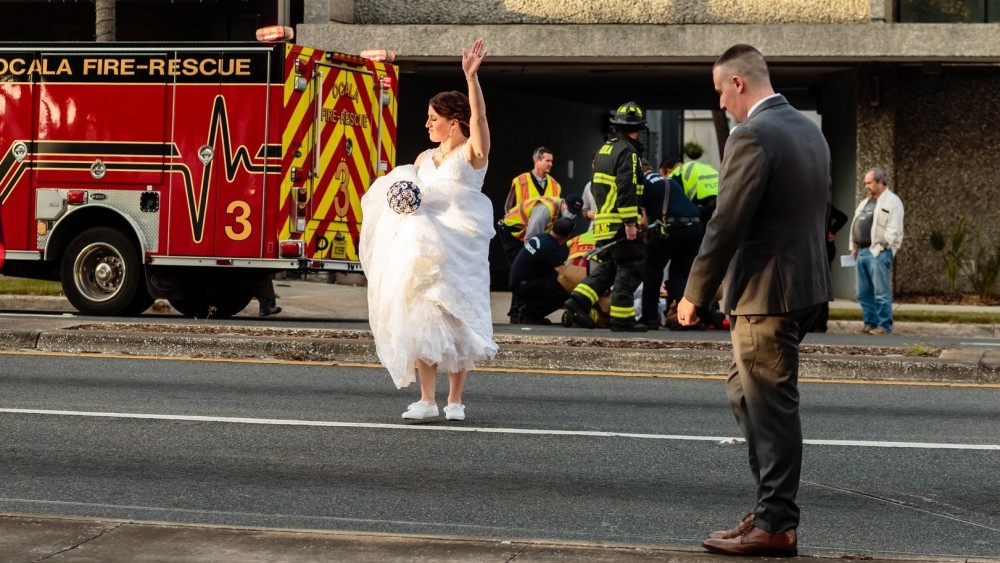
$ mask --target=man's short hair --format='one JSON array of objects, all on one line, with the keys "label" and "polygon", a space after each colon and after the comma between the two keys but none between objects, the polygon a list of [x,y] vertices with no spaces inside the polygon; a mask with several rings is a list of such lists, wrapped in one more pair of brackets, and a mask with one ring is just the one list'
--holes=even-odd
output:
[{"label": "man's short hair", "polygon": [[682,159],[677,156],[668,156],[662,160],[659,166],[660,169],[669,170],[675,166],[683,163]]},{"label": "man's short hair", "polygon": [[885,170],[880,167],[875,167],[870,169],[865,173],[869,172],[873,174],[873,180],[876,182],[880,182],[884,185],[888,186],[889,182],[888,174]]},{"label": "man's short hair", "polygon": [[545,154],[553,154],[553,151],[544,146],[540,146],[534,150],[533,155],[533,160],[536,161],[541,160]]},{"label": "man's short hair", "polygon": [[571,234],[575,227],[575,223],[569,218],[562,217],[555,222],[551,230],[553,234],[563,238],[567,237]]},{"label": "man's short hair", "polygon": [[722,66],[726,66],[729,74],[739,75],[752,84],[766,83],[770,81],[768,67],[762,53],[753,46],[746,44],[737,44],[728,48],[714,63],[713,68]]}]

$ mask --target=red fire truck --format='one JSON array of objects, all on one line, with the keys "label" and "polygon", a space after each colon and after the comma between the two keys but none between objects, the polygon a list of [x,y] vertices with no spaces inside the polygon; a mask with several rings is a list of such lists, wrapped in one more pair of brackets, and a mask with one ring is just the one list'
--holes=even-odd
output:
[{"label": "red fire truck", "polygon": [[359,271],[358,246],[361,217],[360,199],[373,179],[394,167],[398,81],[397,67],[377,57],[364,58],[281,42],[244,44],[0,44],[0,232],[6,252],[3,275],[60,281],[68,299],[81,313],[93,315],[137,315],[158,298],[166,298],[182,315],[223,318],[240,312],[252,299],[255,282],[276,271]]}]

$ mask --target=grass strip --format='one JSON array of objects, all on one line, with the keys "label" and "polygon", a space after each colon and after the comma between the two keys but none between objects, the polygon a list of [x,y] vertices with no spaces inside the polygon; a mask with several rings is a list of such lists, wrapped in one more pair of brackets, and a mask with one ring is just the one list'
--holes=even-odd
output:
[{"label": "grass strip", "polygon": [[0,294],[9,295],[59,296],[63,295],[61,283],[60,282],[17,278],[0,277]]}]

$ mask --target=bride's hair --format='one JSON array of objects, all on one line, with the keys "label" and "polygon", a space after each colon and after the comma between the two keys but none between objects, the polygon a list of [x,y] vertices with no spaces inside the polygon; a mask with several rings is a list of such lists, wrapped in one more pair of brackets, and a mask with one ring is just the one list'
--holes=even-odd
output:
[{"label": "bride's hair", "polygon": [[465,94],[457,91],[440,92],[432,97],[429,104],[437,114],[448,119],[457,120],[463,135],[466,137],[470,137],[469,121],[471,117],[471,109],[468,98]]}]

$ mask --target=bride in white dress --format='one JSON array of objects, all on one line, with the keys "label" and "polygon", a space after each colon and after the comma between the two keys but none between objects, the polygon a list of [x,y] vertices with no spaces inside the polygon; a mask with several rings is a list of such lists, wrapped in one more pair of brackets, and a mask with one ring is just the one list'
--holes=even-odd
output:
[{"label": "bride in white dress", "polygon": [[[459,92],[441,92],[430,100],[426,125],[431,140],[439,145],[419,155],[414,165],[401,166],[376,181],[362,199],[363,217],[359,255],[368,280],[369,317],[377,353],[398,388],[407,386],[419,376],[421,398],[403,413],[403,419],[418,420],[440,416],[435,398],[437,371],[449,373],[449,395],[444,411],[447,420],[465,420],[462,393],[468,371],[480,360],[493,357],[497,351],[493,336],[489,289],[488,241],[494,236],[492,203],[481,191],[488,162],[490,139],[483,96],[476,73],[486,53],[482,40],[477,40],[469,50],[463,49],[462,67],[468,82],[468,96]],[[393,211],[387,200],[389,190],[403,181],[419,187],[419,207]]]}]

